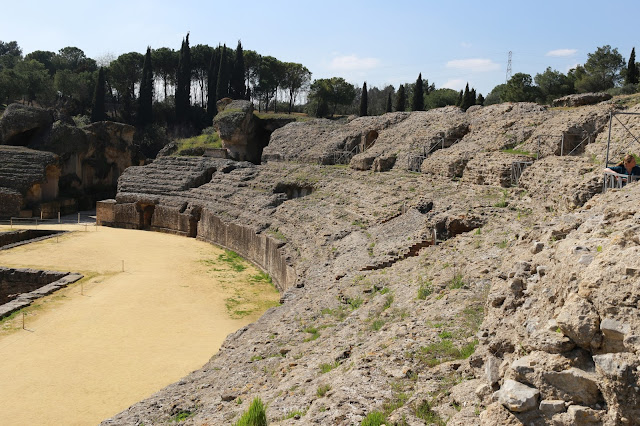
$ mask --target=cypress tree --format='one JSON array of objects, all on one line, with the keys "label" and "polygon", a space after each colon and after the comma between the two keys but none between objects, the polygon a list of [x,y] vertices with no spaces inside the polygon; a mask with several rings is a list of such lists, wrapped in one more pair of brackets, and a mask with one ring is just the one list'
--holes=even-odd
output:
[{"label": "cypress tree", "polygon": [[360,102],[360,116],[367,116],[368,114],[367,108],[368,106],[368,99],[367,86],[366,81],[363,85],[361,97]]},{"label": "cypress tree", "polygon": [[176,117],[179,122],[183,122],[187,120],[190,103],[191,64],[190,59],[189,34],[188,32],[186,38],[183,40],[180,52],[177,75],[177,81],[175,99]]},{"label": "cypress tree", "polygon": [[457,106],[462,107],[463,103],[463,92],[464,91],[460,90],[457,102],[456,103]]},{"label": "cypress tree", "polygon": [[472,88],[470,94],[471,94],[470,99],[471,97],[471,105],[476,105],[477,103],[477,96],[475,88]]},{"label": "cypress tree", "polygon": [[412,111],[424,111],[424,91],[422,77],[420,73],[416,81],[413,93],[412,100]]},{"label": "cypress tree", "polygon": [[485,99],[482,94],[478,94],[478,95],[476,103],[477,105],[481,105],[481,107],[484,103]]},{"label": "cypress tree", "polygon": [[104,70],[101,66],[98,73],[98,78],[96,84],[94,92],[93,101],[93,106],[91,116],[91,122],[103,121],[106,120],[105,101],[105,79]]},{"label": "cypress tree", "polygon": [[465,112],[471,105],[471,94],[470,92],[468,83],[467,82],[462,99],[462,104],[461,102],[460,108],[464,110]]},{"label": "cypress tree", "polygon": [[208,71],[208,84],[207,107],[207,113],[210,121],[217,113],[217,79],[219,70],[220,52],[220,48],[214,50],[211,59]]},{"label": "cypress tree", "polygon": [[625,82],[627,84],[638,84],[639,80],[639,72],[638,67],[635,60],[635,47],[633,47],[630,55],[627,68],[627,72]]},{"label": "cypress tree", "polygon": [[221,99],[229,96],[229,87],[228,66],[226,50],[226,44],[221,48],[221,53],[219,65],[219,69],[217,83],[217,98]]},{"label": "cypress tree", "polygon": [[405,111],[406,107],[406,97],[404,85],[400,85],[397,93],[396,102],[396,108],[395,106],[396,111]]},{"label": "cypress tree", "polygon": [[386,112],[388,113],[392,112],[392,103],[391,92],[389,92],[388,95],[388,97],[386,105]]},{"label": "cypress tree", "polygon": [[230,88],[230,96],[234,99],[244,99],[245,95],[245,69],[243,49],[240,40],[238,43],[235,53],[235,58],[229,84]]},{"label": "cypress tree", "polygon": [[148,46],[143,65],[142,77],[138,102],[138,124],[141,126],[145,126],[153,122],[152,108],[153,92],[153,74],[151,58],[151,50]]}]

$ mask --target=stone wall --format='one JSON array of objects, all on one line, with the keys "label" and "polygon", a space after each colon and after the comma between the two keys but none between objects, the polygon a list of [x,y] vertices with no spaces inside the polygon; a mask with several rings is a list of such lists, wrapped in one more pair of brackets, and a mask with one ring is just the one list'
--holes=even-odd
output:
[{"label": "stone wall", "polygon": [[254,230],[248,227],[231,223],[226,223],[206,209],[203,209],[201,219],[198,225],[198,239],[204,240],[234,251],[254,263],[269,274],[278,288],[282,292],[296,284],[296,273],[294,268],[287,264],[284,254],[280,248],[283,243],[265,235],[256,234]]},{"label": "stone wall", "polygon": [[38,230],[19,230],[15,231],[0,233],[0,250],[20,245],[19,243],[37,241],[48,238],[59,233],[64,233],[64,231]]},{"label": "stone wall", "polygon": [[18,191],[7,188],[0,188],[0,217],[17,217],[20,213],[22,202],[22,195]]}]

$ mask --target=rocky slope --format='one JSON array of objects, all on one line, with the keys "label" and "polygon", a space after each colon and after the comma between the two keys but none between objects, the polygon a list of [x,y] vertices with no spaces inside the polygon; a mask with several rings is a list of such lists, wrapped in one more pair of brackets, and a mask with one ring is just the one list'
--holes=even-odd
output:
[{"label": "rocky slope", "polygon": [[[282,305],[266,312],[261,319],[229,336],[220,351],[202,368],[103,424],[166,424],[187,417],[183,424],[232,424],[258,395],[267,403],[267,415],[272,424],[358,424],[375,410],[385,414],[389,424],[447,423],[458,425],[495,424],[638,424],[639,284],[635,254],[638,249],[636,201],[640,193],[637,183],[602,195],[601,165],[589,153],[602,145],[602,125],[613,105],[608,104],[552,111],[533,104],[504,104],[462,112],[456,109],[360,118],[343,125],[324,121],[290,124],[275,131],[263,154],[264,165],[210,159],[186,160],[161,158],[151,166],[129,168],[120,179],[115,214],[131,205],[154,206],[150,226],[177,232],[184,228],[167,222],[166,217],[190,218],[199,238],[206,229],[205,212],[224,223],[241,226],[255,235],[279,240],[278,250],[295,273],[295,281],[283,286]],[[556,156],[563,134],[591,132],[581,156]],[[441,146],[421,162],[421,173],[407,171],[409,156],[437,143]],[[538,145],[536,135],[556,135],[542,144],[539,158],[500,149]],[[330,165],[335,154],[361,147],[348,166]],[[531,161],[514,187],[510,175],[512,162]],[[124,226],[138,226],[136,219],[122,215]]]}]

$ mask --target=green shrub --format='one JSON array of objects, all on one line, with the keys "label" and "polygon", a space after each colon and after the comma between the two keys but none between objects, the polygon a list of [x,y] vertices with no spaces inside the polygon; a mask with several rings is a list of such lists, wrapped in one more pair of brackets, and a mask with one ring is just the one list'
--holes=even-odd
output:
[{"label": "green shrub", "polygon": [[322,374],[327,373],[331,371],[333,369],[339,366],[339,363],[336,361],[332,362],[334,363],[324,363],[320,365],[320,370]]},{"label": "green shrub", "polygon": [[449,287],[451,289],[460,289],[464,287],[465,287],[465,283],[461,274],[457,273],[458,274],[455,274],[451,281],[450,280]]},{"label": "green shrub", "polygon": [[241,417],[235,424],[235,426],[267,426],[266,408],[260,398],[256,397],[252,402],[249,408]]},{"label": "green shrub", "polygon": [[318,397],[324,397],[329,390],[331,389],[331,385],[327,384],[326,384],[318,387],[316,392]]},{"label": "green shrub", "polygon": [[385,321],[381,319],[376,319],[378,320],[374,320],[371,326],[372,331],[376,331],[380,330],[385,323]]},{"label": "green shrub", "polygon": [[379,426],[387,423],[387,419],[383,412],[375,411],[368,414],[361,422],[361,426]]},{"label": "green shrub", "polygon": [[415,409],[414,413],[419,419],[425,420],[426,424],[434,424],[440,426],[444,426],[446,423],[438,414],[433,411],[429,402],[425,400],[419,405]]}]

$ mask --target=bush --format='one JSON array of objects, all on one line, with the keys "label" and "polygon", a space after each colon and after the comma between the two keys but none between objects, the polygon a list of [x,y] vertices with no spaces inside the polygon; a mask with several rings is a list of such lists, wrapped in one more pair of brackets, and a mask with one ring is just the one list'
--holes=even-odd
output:
[{"label": "bush", "polygon": [[417,298],[421,300],[425,300],[427,296],[431,295],[433,292],[433,286],[431,282],[432,281],[426,281],[421,283],[418,290]]},{"label": "bush", "polygon": [[256,397],[252,402],[249,408],[241,417],[235,424],[235,426],[267,426],[266,408],[260,398]]}]

